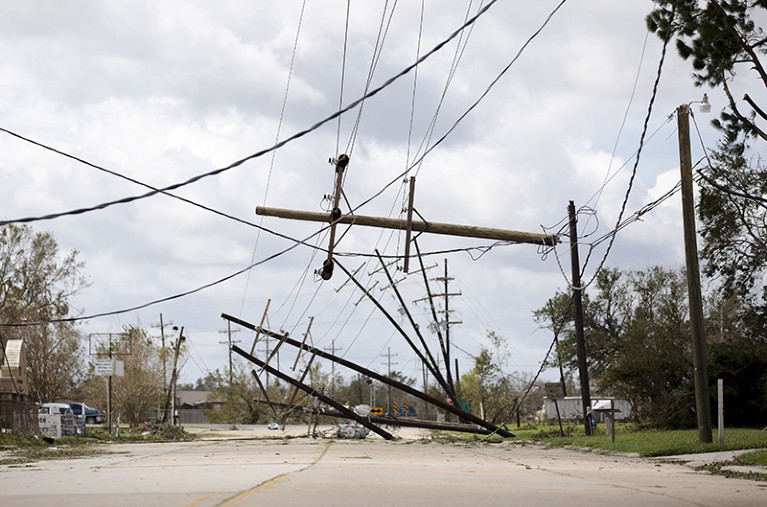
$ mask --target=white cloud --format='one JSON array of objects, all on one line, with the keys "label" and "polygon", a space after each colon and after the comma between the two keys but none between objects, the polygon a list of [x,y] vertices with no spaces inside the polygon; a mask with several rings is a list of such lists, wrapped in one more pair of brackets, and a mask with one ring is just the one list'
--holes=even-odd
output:
[{"label": "white cloud", "polygon": [[[78,1],[7,5],[0,23],[0,109],[5,127],[151,185],[167,185],[219,168],[275,143],[302,2],[188,2],[184,4]],[[634,84],[645,38],[643,17],[652,6],[593,0],[566,4],[480,104],[424,161],[417,178],[416,207],[424,219],[537,232],[564,219],[568,200],[595,208],[600,220],[595,238],[613,227],[626,189],[660,53],[660,43],[650,35],[631,108],[611,166],[611,155]],[[193,289],[243,269],[254,259],[261,262],[292,243],[162,195],[78,216],[37,223],[34,227],[53,231],[63,250],[78,249],[95,284],[76,301],[88,314],[130,307]],[[267,298],[274,298],[269,322],[299,331],[311,315],[318,315],[316,338],[323,347],[334,337],[347,354],[378,366],[381,348],[392,345],[415,377],[420,371],[400,337],[391,338],[391,326],[365,301],[355,306],[362,293],[343,282],[341,271],[320,286],[313,276],[325,255],[301,246],[244,274],[197,294],[119,316],[88,321],[84,328],[100,332],[127,322],[154,323],[159,313],[187,329],[209,369],[226,364],[226,349],[218,343],[221,311],[259,322]],[[358,110],[307,135],[276,152],[176,191],[183,197],[295,238],[309,237],[323,225],[254,216],[257,205],[319,211],[333,186],[333,168],[326,160],[348,149]],[[393,180],[393,186],[358,211],[367,215],[399,215],[403,200],[400,174],[425,140],[453,61],[455,42],[419,67],[410,132],[414,72],[364,103],[344,189],[346,198],[355,207]],[[566,283],[551,255],[543,260],[535,246],[498,246],[474,262],[467,253],[432,255],[427,263],[449,261],[450,270],[473,287],[472,305],[484,307],[483,323],[456,298],[453,306],[466,321],[456,332],[457,343],[476,351],[486,322],[494,321],[513,344],[518,365],[538,365],[548,345],[530,314]],[[0,134],[3,216],[10,218],[56,212],[143,193],[146,189]],[[307,3],[279,136],[282,140],[334,112],[339,104],[346,1]],[[440,138],[493,81],[558,2],[544,1],[529,4],[497,2],[474,28],[442,105],[430,143]],[[620,235],[608,263],[630,267],[650,263],[678,263],[677,215],[671,199]],[[343,104],[363,94],[381,20],[382,3],[352,3]],[[677,155],[673,126],[647,139],[626,213],[631,213],[672,186]],[[375,87],[415,60],[421,6],[399,2],[371,82]],[[679,62],[670,49],[650,127],[651,134],[677,105],[701,94],[690,85],[688,64]],[[462,24],[467,6],[444,1],[426,5],[420,55]],[[370,254],[376,245],[386,256],[403,253],[403,234],[354,227],[339,240],[338,251]],[[482,241],[422,235],[418,244],[427,252],[488,244]],[[424,296],[423,286],[408,281],[410,299]],[[592,199],[610,170],[617,172],[596,201]],[[344,265],[355,268],[368,258],[339,258]],[[190,380],[201,373],[193,361],[184,366]],[[376,288],[373,292],[391,306],[391,295]],[[310,243],[327,246],[323,234]],[[703,122],[705,139],[715,138]],[[716,108],[722,97],[709,93]]]}]

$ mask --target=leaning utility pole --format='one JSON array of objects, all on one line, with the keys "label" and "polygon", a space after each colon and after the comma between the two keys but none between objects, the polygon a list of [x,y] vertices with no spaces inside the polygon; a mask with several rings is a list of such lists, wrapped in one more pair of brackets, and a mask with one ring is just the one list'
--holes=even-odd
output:
[{"label": "leaning utility pole", "polygon": [[682,104],[677,109],[683,219],[687,279],[693,355],[696,408],[699,438],[700,443],[712,443],[712,430],[708,387],[706,346],[703,325],[703,317],[695,219],[695,211],[692,181],[692,169],[689,124],[689,104]]},{"label": "leaning utility pole", "polygon": [[233,373],[232,348],[233,343],[239,343],[239,340],[232,340],[232,333],[236,333],[240,331],[238,330],[232,331],[231,326],[231,322],[227,320],[227,329],[223,331],[219,331],[219,333],[227,333],[227,341],[218,342],[222,344],[227,343],[229,352],[229,384],[231,387],[233,380]]},{"label": "leaning utility pole", "polygon": [[580,272],[580,264],[578,251],[577,218],[573,201],[570,201],[568,206],[571,258],[573,301],[577,353],[580,381],[585,434],[588,436],[592,436],[590,390],[586,355],[584,331],[582,300],[582,292]]},{"label": "leaning utility pole", "polygon": [[171,374],[171,384],[166,397],[163,414],[162,423],[167,423],[167,415],[170,407],[172,407],[172,423],[174,426],[176,422],[175,415],[175,401],[176,391],[175,387],[177,379],[177,368],[178,358],[180,351],[181,343],[186,339],[183,335],[184,327],[182,326],[179,333],[179,336],[175,342],[173,368]]},{"label": "leaning utility pole", "polygon": [[166,343],[164,329],[166,326],[170,326],[174,329],[177,329],[172,322],[168,323],[164,323],[163,319],[163,315],[164,314],[160,313],[159,317],[159,323],[152,326],[153,327],[159,327],[161,334],[161,341],[162,345],[161,352],[162,363],[163,373],[163,383],[162,387],[163,391],[163,399],[166,395],[168,386],[167,371],[167,356]]}]

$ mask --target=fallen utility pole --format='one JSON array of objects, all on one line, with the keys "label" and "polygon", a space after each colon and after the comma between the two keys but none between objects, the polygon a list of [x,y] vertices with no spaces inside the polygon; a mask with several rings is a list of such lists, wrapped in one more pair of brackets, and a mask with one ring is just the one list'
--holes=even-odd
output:
[{"label": "fallen utility pole", "polygon": [[338,265],[351,280],[363,291],[364,295],[368,297],[385,316],[396,330],[400,333],[413,350],[426,365],[434,376],[437,381],[443,388],[447,390],[449,386],[435,365],[431,365],[405,332],[392,316],[384,309],[380,302],[375,299],[351,274],[340,262]]},{"label": "fallen utility pole", "polygon": [[[443,409],[508,439],[515,436],[507,430],[482,419],[455,406],[421,392],[403,383],[398,382],[340,357],[336,357],[324,351],[299,342],[290,338],[286,338],[285,344],[303,349],[321,358],[329,360],[393,387],[424,401]],[[271,331],[261,328],[241,319],[222,313],[221,317],[249,329],[279,338],[283,336]],[[234,352],[238,351],[235,345]],[[246,358],[253,357],[247,354]]]},{"label": "fallen utility pole", "polygon": [[[369,416],[369,420],[373,423],[394,426],[410,427],[428,429],[447,431],[457,431],[461,432],[488,435],[494,433],[487,429],[468,424],[434,421],[420,419],[377,416]],[[323,416],[332,417],[345,418],[345,415],[335,412],[325,411],[318,414]]]},{"label": "fallen utility pole", "polygon": [[[338,411],[344,414],[347,418],[352,419],[388,440],[394,439],[393,435],[371,423],[364,417],[358,415],[341,404],[318,392],[309,386],[296,380],[264,362],[251,355],[234,344],[232,350],[278,378],[331,406]],[[252,370],[253,375],[257,376],[256,370]]]},{"label": "fallen utility pole", "polygon": [[[551,246],[555,245],[558,241],[557,236],[511,230],[434,222],[425,222],[419,221],[412,223],[411,230],[417,232],[503,241]],[[268,216],[280,218],[337,224],[339,223],[399,230],[408,230],[408,220],[347,214],[336,217],[330,213],[304,211],[258,206],[255,213],[260,216]]]}]

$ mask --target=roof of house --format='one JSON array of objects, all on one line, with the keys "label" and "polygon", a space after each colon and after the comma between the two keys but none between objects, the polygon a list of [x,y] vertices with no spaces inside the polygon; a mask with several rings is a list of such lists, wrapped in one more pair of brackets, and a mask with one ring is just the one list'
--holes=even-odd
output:
[{"label": "roof of house", "polygon": [[176,394],[179,401],[182,405],[186,405],[193,406],[203,404],[208,402],[208,398],[210,391],[182,390],[178,390]]}]

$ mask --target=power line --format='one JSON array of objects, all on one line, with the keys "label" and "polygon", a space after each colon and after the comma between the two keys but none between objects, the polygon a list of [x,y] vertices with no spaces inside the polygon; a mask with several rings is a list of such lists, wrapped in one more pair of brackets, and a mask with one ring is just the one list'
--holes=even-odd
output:
[{"label": "power line", "polygon": [[[401,72],[347,106],[310,127],[291,136],[267,149],[262,150],[222,168],[198,175],[183,182],[178,183],[140,195],[108,202],[89,208],[84,208],[67,212],[18,220],[0,221],[0,226],[12,223],[22,223],[80,214],[118,204],[130,202],[177,189],[207,177],[219,174],[238,166],[249,160],[262,156],[283,146],[290,142],[303,136],[345,113],[366,99],[375,95],[409,72],[443,47],[466,28],[473,25],[477,19],[489,10],[498,0],[491,0],[487,5],[444,40]],[[220,284],[284,254],[294,249],[300,244],[308,246],[305,242],[333,226],[332,222],[302,240],[289,239],[295,244],[222,278],[191,290],[128,308],[99,313],[78,317],[71,317],[42,322],[22,323],[1,323],[0,327],[16,327],[42,324],[48,322],[70,322],[86,320],[131,312],[157,304],[181,298]],[[447,138],[468,115],[473,111],[518,59],[526,48],[543,30],[567,0],[562,0],[549,14],[542,24],[526,41],[508,64],[491,82],[480,96],[454,123],[449,129],[406,170],[394,178],[377,192],[352,209],[352,213],[366,205],[381,195],[395,182],[402,178]],[[481,252],[477,259],[499,243],[486,247],[476,247],[455,250],[470,252],[478,248]],[[13,135],[15,134],[1,127],[1,130]],[[372,254],[358,254],[362,256],[372,256]]]},{"label": "power line", "polygon": [[[639,147],[637,151],[628,186],[616,222],[615,231],[617,231],[622,221],[631,192],[637,173],[638,167],[645,142],[649,122],[652,112],[658,89],[667,50],[667,47],[671,37],[670,31],[663,43],[662,49],[655,80],[653,86],[639,142]],[[612,249],[616,235],[612,234],[605,252],[591,279],[585,284],[581,283],[580,289],[584,289],[593,283],[597,276],[604,266]],[[591,252],[590,251],[583,268],[584,270]]]},{"label": "power line", "polygon": [[[88,166],[116,177],[146,188],[151,190],[155,193],[160,193],[212,213],[266,232],[291,241],[301,241],[281,233],[271,230],[260,225],[231,215],[186,198],[155,187],[151,185],[136,179],[106,168],[69,153],[65,152],[2,127],[0,127],[0,131],[4,132],[14,137]],[[37,221],[37,219],[23,219],[17,220],[0,221],[0,226],[7,225],[13,223],[27,223]],[[70,214],[78,214],[77,213],[63,213],[49,216],[53,218]]]},{"label": "power line", "polygon": [[[354,108],[365,100],[376,95],[405,75],[439,51],[466,28],[472,25],[499,0],[492,0],[484,8],[446,38],[435,46],[426,54],[379,86],[370,91],[341,109],[333,113],[311,126],[292,135],[270,147],[258,151],[221,168],[197,175],[184,181],[173,184],[142,194],[105,202],[93,206],[39,216],[0,221],[0,226],[15,223],[28,223],[59,218],[65,216],[78,215],[107,208],[115,205],[124,204],[151,197],[160,193],[165,193],[197,182],[205,178],[215,176],[240,166],[246,162],[260,157],[278,149],[310,133]],[[6,129],[0,127],[0,131],[15,135]]]}]

